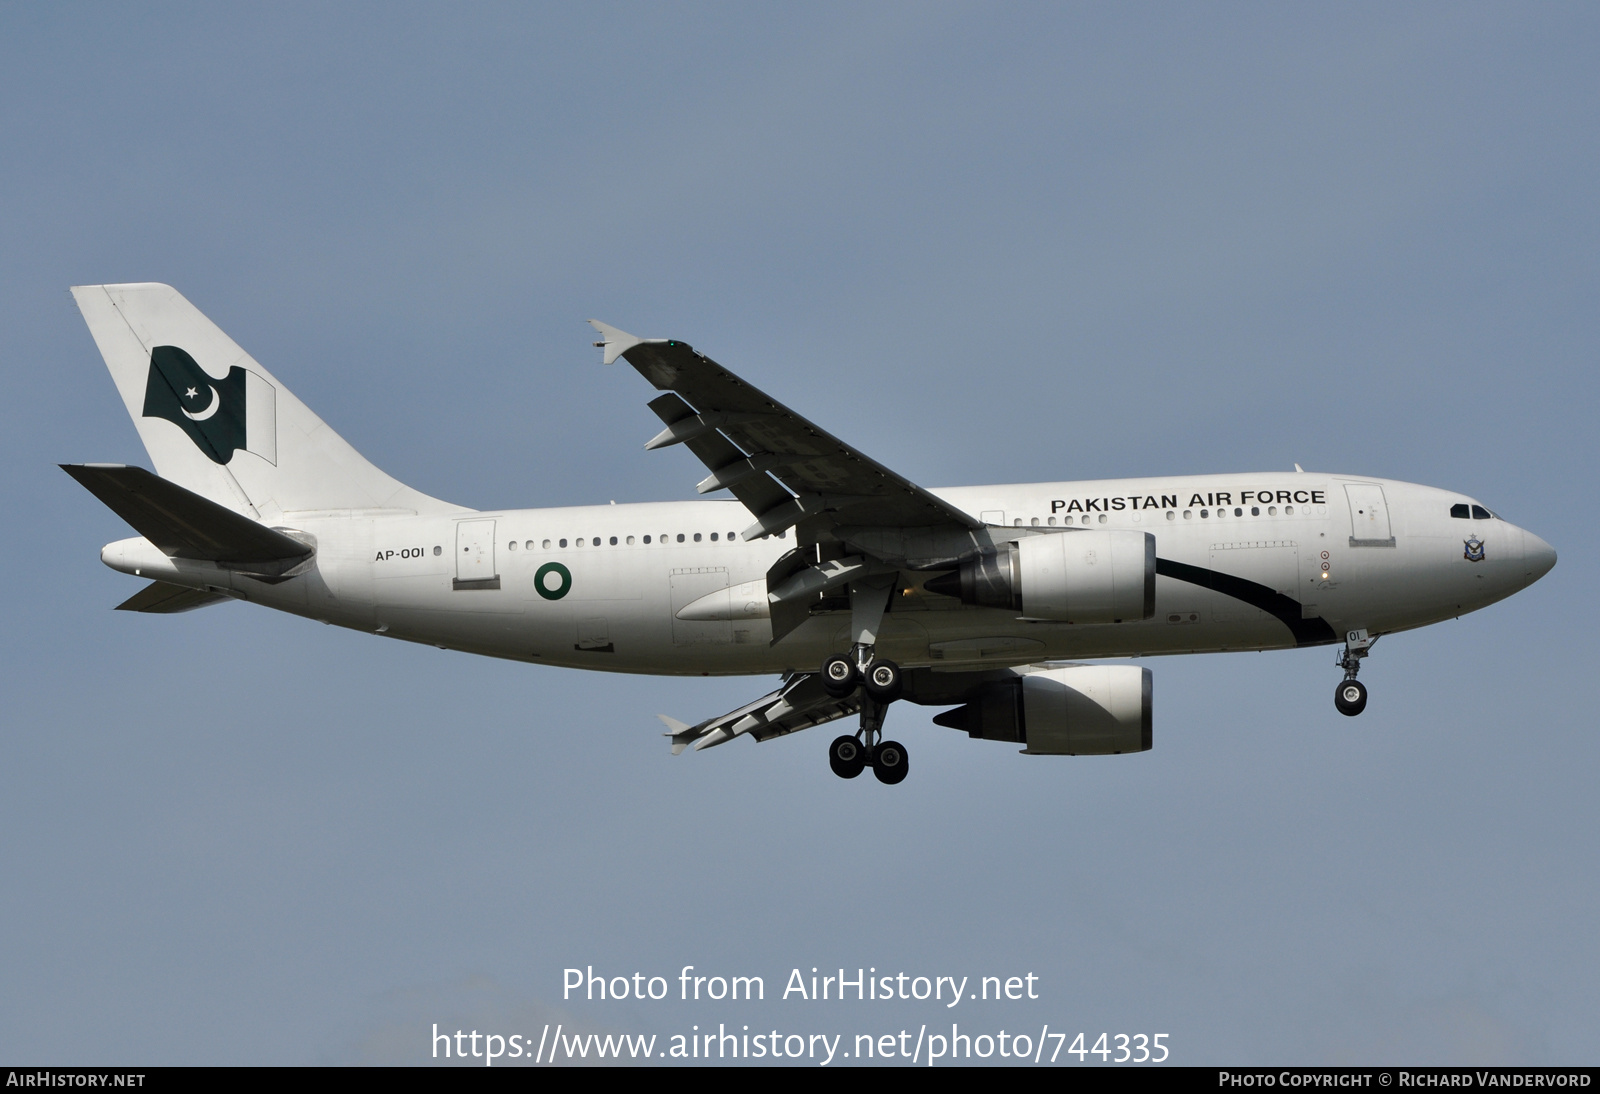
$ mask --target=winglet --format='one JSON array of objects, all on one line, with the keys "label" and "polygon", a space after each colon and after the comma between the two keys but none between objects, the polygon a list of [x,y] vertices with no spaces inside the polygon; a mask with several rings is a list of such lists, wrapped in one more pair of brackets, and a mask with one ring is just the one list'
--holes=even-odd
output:
[{"label": "winglet", "polygon": [[595,347],[604,349],[603,364],[612,365],[617,358],[628,350],[646,341],[595,319],[591,319],[587,321],[602,337],[601,341],[594,343]]},{"label": "winglet", "polygon": [[693,727],[664,714],[657,714],[658,719],[669,728],[665,735],[672,738],[672,755],[679,755],[688,745],[693,738],[696,732]]}]

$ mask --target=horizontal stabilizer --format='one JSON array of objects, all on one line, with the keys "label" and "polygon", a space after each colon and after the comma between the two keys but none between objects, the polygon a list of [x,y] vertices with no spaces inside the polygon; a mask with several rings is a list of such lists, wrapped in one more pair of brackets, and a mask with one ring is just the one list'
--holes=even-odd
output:
[{"label": "horizontal stabilizer", "polygon": [[314,548],[138,467],[120,465],[88,464],[60,466],[167,556],[227,563],[260,564],[290,562],[308,557]]},{"label": "horizontal stabilizer", "polygon": [[192,589],[161,581],[155,581],[135,595],[117,606],[115,610],[162,614],[172,614],[185,612],[230,599],[227,595],[203,589]]}]

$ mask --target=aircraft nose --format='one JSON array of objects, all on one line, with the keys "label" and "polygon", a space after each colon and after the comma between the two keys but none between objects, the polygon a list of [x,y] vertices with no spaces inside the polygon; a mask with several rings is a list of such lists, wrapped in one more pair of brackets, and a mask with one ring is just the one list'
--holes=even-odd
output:
[{"label": "aircraft nose", "polygon": [[1523,553],[1527,579],[1530,584],[1548,573],[1556,563],[1557,557],[1555,550],[1541,538],[1523,529]]}]

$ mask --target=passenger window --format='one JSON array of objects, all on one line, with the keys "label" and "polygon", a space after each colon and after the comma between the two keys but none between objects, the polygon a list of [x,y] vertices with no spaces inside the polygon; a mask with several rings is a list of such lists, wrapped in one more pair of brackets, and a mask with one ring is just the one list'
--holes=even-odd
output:
[{"label": "passenger window", "polygon": [[1036,517],[1031,519],[1031,526],[1036,527],[1040,526],[1040,519]]},{"label": "passenger window", "polygon": [[592,540],[592,545],[597,547],[601,545],[601,537],[594,537]]},{"label": "passenger window", "polygon": [[565,548],[569,545],[567,539],[563,538],[559,540],[559,545],[561,548]]},{"label": "passenger window", "polygon": [[1292,505],[1286,505],[1284,511],[1286,515],[1293,515],[1294,509]]},{"label": "passenger window", "polygon": [[1048,526],[1055,526],[1057,523],[1057,518],[1053,516],[1048,518]]},{"label": "passenger window", "polygon": [[1102,524],[1106,523],[1108,519],[1107,515],[1101,514],[1098,518],[1098,522]]},{"label": "passenger window", "polygon": [[679,543],[683,543],[685,540],[685,535],[681,533],[676,535],[676,541]]},{"label": "passenger window", "polygon": [[1491,519],[1492,515],[1483,507],[1479,505],[1472,505],[1472,518],[1481,520],[1486,519]]},{"label": "passenger window", "polygon": [[1170,521],[1175,519],[1175,511],[1170,510],[1166,512],[1166,518]]},{"label": "passenger window", "polygon": [[693,533],[693,541],[697,543],[702,541],[702,537],[701,533]]},{"label": "passenger window", "polygon": [[731,532],[726,533],[725,538],[727,541],[732,542],[735,538],[735,533],[730,531]]},{"label": "passenger window", "polygon": [[649,535],[645,535],[643,538],[643,543],[647,545],[652,542],[652,537]]},{"label": "passenger window", "polygon": [[436,545],[433,549],[433,554],[436,556],[440,556],[442,552],[441,546]]},{"label": "passenger window", "polygon": [[508,551],[514,551],[517,549],[518,545],[516,541],[510,541],[508,544]]},{"label": "passenger window", "polygon": [[1243,515],[1242,508],[1234,508],[1234,516],[1238,517]]},{"label": "passenger window", "polygon": [[1451,506],[1450,514],[1452,518],[1461,519],[1469,519],[1469,506],[1464,503],[1458,503]]},{"label": "passenger window", "polygon": [[713,542],[717,542],[719,538],[719,533],[710,533],[710,540]]},{"label": "passenger window", "polygon": [[1183,515],[1184,519],[1192,519],[1192,510],[1184,510]]},{"label": "passenger window", "polygon": [[1205,509],[1200,510],[1200,515],[1202,519],[1206,519],[1209,515],[1209,510]]},{"label": "passenger window", "polygon": [[626,539],[626,545],[633,545],[635,541],[634,537],[630,535]]},{"label": "passenger window", "polygon": [[615,536],[611,536],[609,539],[609,545],[618,545],[618,538]]},{"label": "passenger window", "polygon": [[1260,508],[1255,506],[1251,507],[1251,516],[1260,516]]},{"label": "passenger window", "polygon": [[542,542],[542,549],[549,549],[551,546],[551,539],[544,539]]}]

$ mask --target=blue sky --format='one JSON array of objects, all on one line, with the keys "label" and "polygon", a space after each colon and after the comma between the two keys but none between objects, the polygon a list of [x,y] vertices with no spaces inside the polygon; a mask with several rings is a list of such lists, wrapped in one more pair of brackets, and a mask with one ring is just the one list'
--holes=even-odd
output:
[{"label": "blue sky", "polygon": [[[1595,538],[1598,17],[1587,5],[1099,6],[402,5],[106,6],[0,6],[0,321],[6,333],[0,437],[8,527],[0,762],[0,1057],[42,1063],[423,1062],[431,1023],[675,1031],[707,1020],[857,1031],[932,1020],[919,1005],[835,1011],[581,1004],[560,999],[563,967],[672,973],[686,964],[782,981],[795,966],[1041,976],[1041,1001],[970,1015],[972,1022],[1169,1034],[1176,1062],[1589,1062],[1598,1054],[1594,581],[1583,555]],[[834,780],[818,733],[670,758],[653,714],[696,720],[754,697],[767,681],[617,678],[471,659],[230,605],[169,619],[110,612],[136,586],[96,560],[123,524],[53,466],[68,461],[148,462],[65,288],[138,279],[173,283],[375,463],[427,493],[484,508],[686,498],[702,473],[684,453],[640,450],[657,427],[638,376],[598,365],[585,317],[686,341],[926,486],[1306,467],[1424,482],[1469,493],[1553,543],[1562,563],[1535,587],[1478,615],[1382,642],[1363,674],[1374,698],[1360,720],[1333,712],[1331,650],[1156,660],[1156,749],[1136,757],[1041,762],[932,726],[924,710],[893,712],[917,770],[897,789]]]}]

